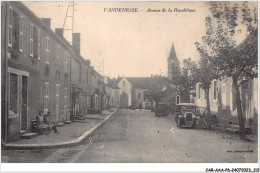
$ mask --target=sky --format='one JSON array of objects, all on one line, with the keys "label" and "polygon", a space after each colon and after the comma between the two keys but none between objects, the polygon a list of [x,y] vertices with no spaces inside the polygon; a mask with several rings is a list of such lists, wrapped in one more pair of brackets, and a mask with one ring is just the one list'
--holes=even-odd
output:
[{"label": "sky", "polygon": [[[179,60],[182,66],[183,60],[189,58],[193,60],[198,60],[199,56],[196,50],[195,42],[201,42],[201,38],[205,33],[205,17],[210,14],[209,7],[207,2],[137,2],[117,2],[75,2],[74,23],[74,33],[81,33],[81,55],[86,59],[90,59],[92,64],[99,73],[111,77],[123,76],[134,77],[147,77],[153,75],[160,75],[167,76],[167,61],[173,42]],[[34,12],[37,17],[42,18],[42,17],[51,18],[51,27],[54,31],[57,28],[62,28],[69,2],[67,1],[53,2],[24,2],[25,5]],[[103,8],[138,8],[138,12],[121,12],[113,13],[105,12]],[[175,8],[182,9],[187,8],[191,10],[195,10],[195,12],[168,12],[169,8],[173,10]],[[167,12],[148,12],[147,9],[157,10],[161,10],[165,8]],[[67,23],[66,28],[71,23]]]}]

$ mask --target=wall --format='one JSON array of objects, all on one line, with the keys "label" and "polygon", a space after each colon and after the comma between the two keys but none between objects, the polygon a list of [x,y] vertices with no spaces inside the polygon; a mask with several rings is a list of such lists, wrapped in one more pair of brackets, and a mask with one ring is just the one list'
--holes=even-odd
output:
[{"label": "wall", "polygon": [[[132,104],[131,99],[132,101],[132,86],[130,82],[125,78],[122,78],[118,84],[117,86],[121,89],[119,89],[120,101],[120,107],[127,107],[131,105]],[[124,92],[127,96],[127,99],[124,103],[123,100],[123,94]],[[125,81],[125,86],[123,86],[123,84]]]},{"label": "wall", "polygon": [[[231,78],[225,78],[226,79],[216,81],[216,99],[214,99],[214,89],[213,81],[210,89],[209,96],[211,109],[212,113],[217,115],[218,124],[224,129],[232,125],[238,125],[238,121],[236,103],[235,98],[236,100],[236,95],[234,87]],[[253,133],[255,134],[257,133],[258,109],[258,103],[257,99],[258,89],[258,81],[259,80],[255,79],[251,81],[245,81],[241,82],[240,90],[242,106],[243,111],[243,115],[245,119],[245,124],[252,129]],[[205,93],[201,88],[200,93],[200,99],[199,96],[199,84],[196,84],[196,105],[206,107],[206,101],[204,98]]]},{"label": "wall", "polygon": [[[134,99],[133,97],[134,102],[132,102],[136,105],[134,106],[139,106],[141,103],[141,106],[143,106],[144,98],[144,92],[148,90],[147,89],[143,89],[135,88],[134,91]],[[140,94],[140,98],[138,98],[138,94]]]}]

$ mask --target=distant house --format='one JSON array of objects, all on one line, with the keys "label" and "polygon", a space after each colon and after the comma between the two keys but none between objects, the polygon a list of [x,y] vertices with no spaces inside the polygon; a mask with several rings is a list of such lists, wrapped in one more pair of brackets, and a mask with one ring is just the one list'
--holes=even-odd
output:
[{"label": "distant house", "polygon": [[120,107],[122,108],[126,108],[130,106],[131,105],[139,106],[141,105],[144,109],[145,107],[145,102],[148,102],[147,97],[147,92],[151,90],[156,89],[160,91],[164,88],[163,87],[167,85],[167,81],[165,77],[158,76],[154,76],[152,77],[126,77],[120,78],[118,83],[117,85],[119,89],[120,101]]},{"label": "distant house", "polygon": [[104,76],[103,79],[103,80],[106,85],[105,87],[106,91],[106,97],[104,101],[104,108],[107,107],[118,107],[120,103],[119,94],[119,87],[117,85],[117,81],[114,77],[114,79],[110,79],[108,76]]}]

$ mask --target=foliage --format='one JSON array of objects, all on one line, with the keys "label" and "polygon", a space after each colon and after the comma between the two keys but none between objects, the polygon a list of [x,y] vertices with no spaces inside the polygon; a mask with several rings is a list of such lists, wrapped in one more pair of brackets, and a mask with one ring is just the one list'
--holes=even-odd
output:
[{"label": "foliage", "polygon": [[253,15],[252,17],[251,10],[248,6],[247,2],[244,2],[241,9],[242,13],[242,19],[241,23],[245,24],[247,27],[247,31],[249,35],[245,41],[237,47],[236,42],[234,38],[234,34],[236,33],[236,28],[238,25],[238,7],[237,3],[233,4],[229,2],[215,2],[211,4],[211,12],[217,24],[217,28],[213,34],[211,35],[210,42],[207,42],[210,47],[213,47],[215,58],[213,58],[216,69],[221,76],[226,77],[236,77],[237,79],[246,78],[252,79],[257,76],[257,36],[258,38],[257,29],[257,11],[255,7]]},{"label": "foliage", "polygon": [[[238,7],[238,4],[234,2],[210,2],[210,10],[213,17],[206,17],[206,27],[207,31],[205,37],[203,37],[204,47],[197,44],[197,48],[200,53],[201,57],[201,64],[200,68],[204,66],[207,67],[207,62],[211,62],[212,73],[205,73],[208,74],[218,74],[214,77],[220,78],[231,77],[233,80],[234,87],[236,91],[236,103],[239,123],[240,129],[240,137],[245,140],[245,129],[244,118],[242,110],[240,94],[239,87],[239,82],[243,79],[252,79],[257,77],[257,68],[258,70],[257,61],[257,40],[258,36],[257,29],[257,10],[256,6],[253,10],[253,15],[251,11],[253,9],[249,7],[248,2],[243,2],[242,7]],[[240,23],[245,25],[247,29],[248,36],[238,47],[236,43],[235,37],[238,32],[237,27]],[[239,21],[239,9],[241,9],[242,17],[242,21]],[[201,74],[201,78],[208,77],[202,74]]]},{"label": "foliage", "polygon": [[175,83],[177,85],[178,91],[182,99],[182,101],[187,102],[189,102],[190,98],[190,91],[194,90],[194,87],[195,85],[198,81],[196,77],[191,72],[191,70],[187,65],[189,66],[195,62],[191,61],[191,58],[183,60],[183,63],[186,64],[182,69],[181,73],[178,79]]}]

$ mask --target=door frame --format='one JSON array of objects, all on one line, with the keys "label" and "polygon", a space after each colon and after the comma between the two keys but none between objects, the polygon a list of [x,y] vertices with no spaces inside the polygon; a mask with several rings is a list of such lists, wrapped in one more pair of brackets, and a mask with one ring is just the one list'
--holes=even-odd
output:
[{"label": "door frame", "polygon": [[[16,74],[17,76],[18,83],[17,88],[17,96],[18,94],[17,100],[18,98],[17,102],[18,106],[17,110],[19,119],[19,131],[21,131],[22,125],[22,93],[22,76],[26,76],[28,78],[27,81],[27,108],[28,108],[28,88],[29,72],[24,71],[16,69],[9,67],[8,68],[8,80],[9,84],[8,89],[8,108],[10,104],[10,74]],[[27,110],[26,121],[26,130],[28,130],[28,109]],[[8,112],[9,114],[9,109]]]}]

